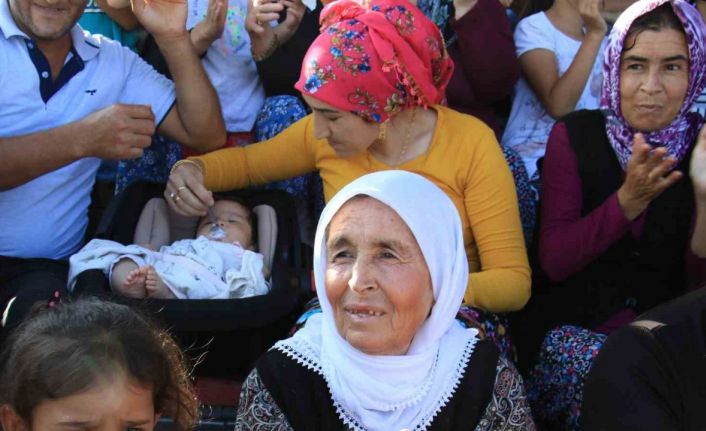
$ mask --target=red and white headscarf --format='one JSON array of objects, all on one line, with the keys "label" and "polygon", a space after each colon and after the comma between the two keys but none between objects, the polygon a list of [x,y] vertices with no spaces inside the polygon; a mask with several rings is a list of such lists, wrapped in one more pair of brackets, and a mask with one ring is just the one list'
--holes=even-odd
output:
[{"label": "red and white headscarf", "polygon": [[338,0],[326,6],[321,14],[321,33],[310,47],[303,61],[300,78],[295,87],[303,93],[344,111],[354,113],[369,121],[382,123],[407,107],[440,104],[445,98],[445,90],[453,71],[453,62],[446,51],[443,38],[435,24],[407,0],[374,0],[364,6],[351,0]]}]

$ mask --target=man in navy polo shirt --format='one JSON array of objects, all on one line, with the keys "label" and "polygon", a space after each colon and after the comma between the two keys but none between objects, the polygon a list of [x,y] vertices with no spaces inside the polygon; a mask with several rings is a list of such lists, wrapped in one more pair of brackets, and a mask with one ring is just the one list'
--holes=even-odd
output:
[{"label": "man in navy polo shirt", "polygon": [[0,0],[0,311],[5,310],[7,325],[12,326],[27,312],[34,301],[48,298],[54,290],[65,290],[68,257],[80,248],[86,228],[90,194],[101,159],[116,160],[139,157],[148,145],[155,130],[196,150],[205,151],[217,148],[225,142],[225,131],[217,97],[202,68],[185,28],[187,6],[184,0],[133,0],[133,10],[142,26],[154,36],[172,72],[174,83],[158,74],[131,51],[108,39],[84,33],[76,23],[86,6],[86,0]]}]

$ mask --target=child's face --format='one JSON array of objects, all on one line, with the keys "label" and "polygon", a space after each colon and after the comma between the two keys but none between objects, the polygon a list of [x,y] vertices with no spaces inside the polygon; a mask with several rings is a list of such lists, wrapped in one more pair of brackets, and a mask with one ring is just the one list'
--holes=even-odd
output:
[{"label": "child's face", "polygon": [[93,388],[77,394],[53,400],[44,400],[33,410],[31,427],[19,418],[8,421],[8,412],[3,412],[3,424],[7,427],[6,431],[121,431],[153,431],[159,416],[155,414],[153,402],[153,393],[150,387],[138,385],[124,377],[118,377],[112,380],[99,383]]},{"label": "child's face", "polygon": [[[249,210],[240,204],[236,202],[225,200],[218,200],[213,207],[213,213],[218,224],[224,231],[226,236],[218,241],[230,243],[238,242],[244,249],[252,249],[252,227],[250,221]],[[200,220],[197,232],[197,237],[202,235],[210,238],[209,234],[211,227],[211,223],[206,216]]]}]

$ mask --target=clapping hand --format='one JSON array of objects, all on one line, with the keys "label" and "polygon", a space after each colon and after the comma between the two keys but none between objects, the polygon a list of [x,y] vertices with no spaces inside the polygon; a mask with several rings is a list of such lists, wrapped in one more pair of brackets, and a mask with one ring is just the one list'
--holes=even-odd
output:
[{"label": "clapping hand", "polygon": [[295,33],[301,23],[302,20],[305,13],[306,7],[301,0],[280,0],[281,4],[286,8],[286,16],[283,22],[280,23],[278,32],[279,41],[286,41]]},{"label": "clapping hand", "polygon": [[206,15],[203,20],[198,23],[191,31],[191,39],[194,46],[199,54],[204,54],[213,43],[223,35],[228,11],[228,0],[209,0]]},{"label": "clapping hand", "polygon": [[253,33],[256,35],[261,35],[272,29],[270,22],[275,21],[279,19],[279,13],[284,10],[285,6],[278,1],[253,0],[250,5],[245,22],[245,27],[248,32],[251,33],[251,38],[253,37]]},{"label": "clapping hand", "polygon": [[622,186],[618,191],[618,199],[622,210],[627,219],[634,220],[646,209],[649,204],[665,190],[682,178],[683,174],[678,171],[671,171],[677,160],[671,156],[666,156],[667,152],[666,148],[660,147],[654,149],[646,143],[643,135],[638,133],[634,138],[632,154],[627,166],[626,177]]},{"label": "clapping hand", "polygon": [[202,25],[204,29],[204,33],[213,41],[219,38],[223,35],[228,9],[228,0],[209,0],[206,16],[198,25]]},{"label": "clapping hand", "polygon": [[176,38],[187,36],[186,25],[186,21],[188,10],[186,0],[132,0],[132,10],[142,26],[157,39]]},{"label": "clapping hand", "polygon": [[[252,38],[265,34],[272,30],[276,32],[280,43],[286,42],[297,30],[303,18],[306,8],[301,0],[253,0],[246,19],[245,26]],[[286,9],[286,17],[278,26],[273,29],[270,23],[278,20],[281,12]]]}]

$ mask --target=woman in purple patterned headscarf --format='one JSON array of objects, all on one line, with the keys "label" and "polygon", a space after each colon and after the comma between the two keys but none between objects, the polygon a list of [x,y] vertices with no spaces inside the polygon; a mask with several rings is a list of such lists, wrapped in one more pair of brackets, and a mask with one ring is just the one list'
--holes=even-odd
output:
[{"label": "woman in purple patterned headscarf", "polygon": [[[527,320],[535,324],[534,334],[514,333],[516,339],[535,340],[534,349],[548,329],[554,328],[545,339],[527,391],[541,424],[562,429],[577,429],[583,379],[607,334],[632,320],[637,315],[679,294],[691,283],[701,281],[687,272],[688,243],[694,212],[693,188],[690,179],[684,176],[697,135],[705,120],[689,111],[706,83],[703,70],[706,66],[705,30],[702,18],[693,7],[683,0],[640,0],[628,8],[614,24],[605,53],[602,101],[599,110],[573,112],[558,122],[550,135],[542,171],[542,200],[539,243],[539,262],[550,286],[546,289],[536,288],[526,312],[531,315]],[[706,267],[706,261],[693,259],[696,266]]]},{"label": "woman in purple patterned headscarf", "polygon": [[663,110],[666,124],[651,119],[655,116],[645,115],[643,122],[633,118],[623,105],[631,95],[627,94],[621,81],[631,79],[629,65],[620,59],[629,58],[640,33],[659,23],[636,29],[634,23],[648,11],[654,10],[656,5],[661,5],[664,1],[641,1],[638,6],[628,9],[615,24],[611,32],[604,58],[604,80],[600,107],[607,120],[606,130],[609,139],[623,168],[626,169],[632,153],[633,138],[636,133],[642,133],[647,143],[654,147],[665,146],[668,153],[680,161],[685,157],[704,121],[700,115],[691,111],[693,105],[706,83],[704,41],[705,35],[703,21],[697,10],[684,2],[674,2],[672,7],[682,26],[688,54],[685,72],[687,79],[686,93],[679,93],[684,99],[671,101],[678,110],[674,116],[672,111]]}]

